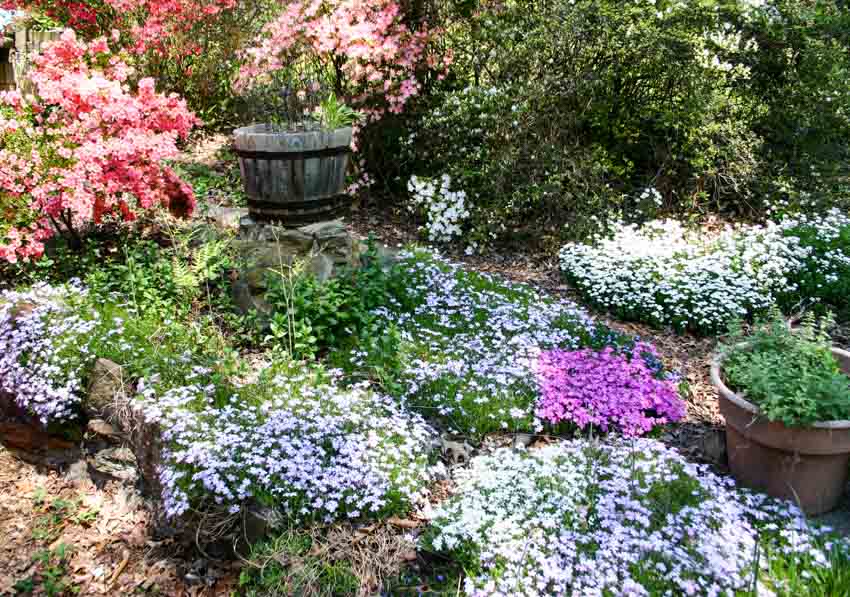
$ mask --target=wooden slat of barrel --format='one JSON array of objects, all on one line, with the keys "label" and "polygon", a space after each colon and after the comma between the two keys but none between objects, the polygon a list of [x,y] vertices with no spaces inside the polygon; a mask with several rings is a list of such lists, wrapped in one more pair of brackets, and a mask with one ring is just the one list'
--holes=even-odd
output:
[{"label": "wooden slat of barrel", "polygon": [[[347,153],[334,153],[335,149],[345,152],[351,137],[351,129],[331,131],[316,130],[293,133],[280,133],[265,125],[256,125],[234,131],[234,147],[239,157],[244,189],[249,198],[249,210],[259,219],[269,219],[281,222],[285,225],[299,225],[322,220],[337,214],[347,203],[343,191]],[[310,152],[330,152],[312,157]]]}]

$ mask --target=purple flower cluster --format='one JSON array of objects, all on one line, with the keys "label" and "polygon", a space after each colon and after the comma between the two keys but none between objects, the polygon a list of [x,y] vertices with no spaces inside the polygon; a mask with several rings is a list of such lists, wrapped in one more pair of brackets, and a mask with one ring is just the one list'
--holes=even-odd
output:
[{"label": "purple flower cluster", "polygon": [[295,520],[355,518],[372,516],[390,507],[416,502],[425,497],[431,473],[429,462],[435,433],[420,417],[406,413],[394,400],[373,393],[364,387],[342,390],[313,373],[295,373],[288,371],[239,388],[224,407],[214,402],[215,386],[188,385],[158,393],[156,386],[142,383],[141,409],[148,423],[159,423],[166,448],[160,473],[165,509],[170,516],[179,516],[190,508],[225,507],[236,513],[247,499],[263,496]]},{"label": "purple flower cluster", "polygon": [[553,424],[568,420],[582,429],[590,425],[605,431],[615,429],[629,436],[643,435],[657,425],[680,420],[685,415],[685,406],[678,394],[675,380],[668,378],[660,379],[642,355],[657,363],[657,353],[649,343],[638,342],[631,352],[632,356],[625,355],[610,347],[597,351],[588,349],[572,351],[553,349],[540,354],[537,370],[541,396],[536,409],[537,416]]},{"label": "purple flower cluster", "polygon": [[99,323],[96,312],[89,318],[84,318],[65,304],[72,296],[83,297],[86,291],[78,282],[72,282],[66,287],[40,284],[25,292],[5,292],[0,295],[0,390],[13,396],[18,406],[38,417],[43,424],[73,418],[84,391],[83,379],[88,367],[95,360],[90,348],[91,336]]}]

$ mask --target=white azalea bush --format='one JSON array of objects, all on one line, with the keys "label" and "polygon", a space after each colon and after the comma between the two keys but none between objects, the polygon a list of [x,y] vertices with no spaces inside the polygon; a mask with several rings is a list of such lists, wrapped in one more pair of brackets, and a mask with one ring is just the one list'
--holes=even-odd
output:
[{"label": "white azalea bush", "polygon": [[593,243],[570,243],[560,251],[561,269],[567,279],[590,301],[623,318],[664,326],[710,333],[724,329],[731,320],[750,316],[776,304],[786,307],[826,300],[832,308],[842,311],[847,305],[845,288],[850,289],[850,217],[836,210],[817,217],[796,216],[762,226],[743,226],[713,235],[690,231],[677,222],[670,220],[648,222],[642,226],[619,224],[610,237],[597,238]]},{"label": "white azalea bush", "polygon": [[[545,595],[725,595],[749,588],[758,561],[765,568],[774,549],[807,573],[828,566],[833,549],[850,553],[848,543],[830,543],[822,531],[809,526],[798,507],[734,488],[734,481],[712,474],[706,466],[694,465],[653,439],[597,443],[580,440],[556,444],[527,452],[504,449],[472,460],[468,469],[456,470],[457,492],[431,512],[432,526],[423,538],[423,547],[455,558],[467,573],[464,586],[466,595],[540,596]],[[757,561],[756,543],[762,551]]]},{"label": "white azalea bush", "polygon": [[408,183],[408,190],[411,195],[409,208],[411,212],[420,212],[425,220],[424,229],[430,242],[439,243],[447,243],[458,238],[461,234],[463,225],[469,217],[470,213],[466,205],[466,193],[461,190],[451,190],[452,181],[449,175],[445,174],[435,179],[412,176]]}]

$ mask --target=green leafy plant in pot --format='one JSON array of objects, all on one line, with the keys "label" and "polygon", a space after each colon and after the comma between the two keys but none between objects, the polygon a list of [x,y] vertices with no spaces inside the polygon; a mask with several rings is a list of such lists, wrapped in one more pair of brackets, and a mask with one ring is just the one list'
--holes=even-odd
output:
[{"label": "green leafy plant in pot", "polygon": [[348,207],[349,200],[345,193],[346,174],[354,125],[361,119],[358,113],[339,101],[335,93],[327,91],[329,86],[311,71],[292,67],[276,74],[266,83],[252,87],[242,98],[242,119],[253,124],[235,130],[233,148],[238,158],[250,214],[253,220],[275,222],[286,226],[295,227],[336,217]]},{"label": "green leafy plant in pot", "polygon": [[827,331],[832,322],[830,316],[817,323],[812,316],[806,317],[798,329],[792,329],[777,310],[764,319],[758,320],[747,335],[740,323],[733,325],[728,342],[722,345],[711,366],[711,379],[719,394],[720,409],[726,421],[727,452],[732,473],[744,485],[763,491],[775,497],[792,500],[810,515],[830,511],[837,505],[847,484],[850,451],[850,353],[832,346]]}]

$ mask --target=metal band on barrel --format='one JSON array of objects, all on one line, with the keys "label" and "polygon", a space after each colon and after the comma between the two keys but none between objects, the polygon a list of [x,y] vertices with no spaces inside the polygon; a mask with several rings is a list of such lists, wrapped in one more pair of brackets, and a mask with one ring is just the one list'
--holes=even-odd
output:
[{"label": "metal band on barrel", "polygon": [[314,150],[283,152],[253,151],[238,149],[234,147],[232,149],[236,156],[245,159],[272,160],[289,160],[291,161],[327,157],[331,157],[351,153],[350,146],[335,147]]}]

